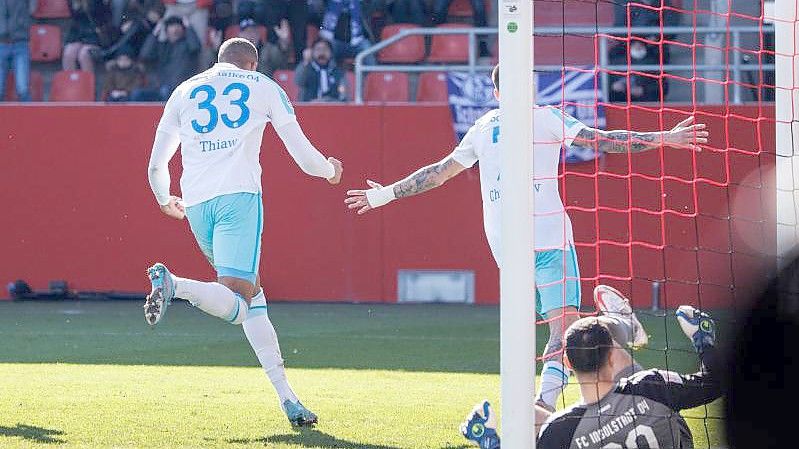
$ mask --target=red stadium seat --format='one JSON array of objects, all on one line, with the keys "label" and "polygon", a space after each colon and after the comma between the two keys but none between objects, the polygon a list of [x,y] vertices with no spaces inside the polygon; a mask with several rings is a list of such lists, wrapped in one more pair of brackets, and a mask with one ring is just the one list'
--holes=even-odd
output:
[{"label": "red stadium seat", "polygon": [[[42,74],[37,71],[30,71],[29,88],[30,96],[32,101],[43,101],[44,93],[44,83]],[[13,70],[9,72],[9,73],[6,79],[5,91],[5,95],[4,97],[6,101],[19,101],[16,93],[15,80]]]},{"label": "red stadium seat", "polygon": [[[239,37],[240,29],[239,25],[230,25],[225,29],[224,36],[225,40],[232,38]],[[257,25],[258,33],[259,31],[259,36],[262,42],[266,42],[267,38],[267,28],[262,25]]]},{"label": "red stadium seat", "polygon": [[446,72],[425,72],[420,75],[418,81],[416,100],[418,102],[447,102],[448,98],[447,77]]},{"label": "red stadium seat", "polygon": [[[415,35],[406,37],[392,44],[379,52],[378,57],[379,61],[383,63],[416,63],[422,61],[425,56],[425,44],[423,35]],[[419,28],[419,25],[409,24],[395,24],[386,26],[382,31],[381,36],[381,40],[385,40],[397,34],[404,29],[410,29]]]},{"label": "red stadium seat", "polygon": [[400,72],[379,72],[375,73],[369,73],[366,78],[364,94],[364,100],[368,102],[405,102],[409,101],[408,74]]},{"label": "red stadium seat", "polygon": [[562,5],[559,1],[560,6],[554,8],[552,2],[536,2],[534,12],[536,26],[552,26],[561,27],[565,24],[575,26],[581,25],[590,27],[599,26],[611,26],[613,23],[613,2],[592,2],[588,4],[583,0],[562,0]]},{"label": "red stadium seat", "polygon": [[[452,17],[465,18],[469,18],[473,16],[473,9],[470,0],[454,0],[450,5],[448,11],[448,16]],[[491,0],[484,0],[483,4],[484,3],[487,17],[491,12]]]},{"label": "red stadium seat", "polygon": [[34,24],[29,30],[31,61],[36,62],[50,62],[59,60],[61,58],[62,44],[62,37],[60,27],[52,25]]},{"label": "red stadium seat", "polygon": [[93,73],[82,71],[60,71],[54,74],[52,82],[50,96],[50,101],[62,102],[73,101],[79,101],[88,102],[95,101],[95,78]]},{"label": "red stadium seat", "polygon": [[298,86],[294,83],[294,71],[288,70],[276,70],[274,73],[274,79],[286,92],[288,96],[291,101],[297,101],[299,94],[299,90]]},{"label": "red stadium seat", "polygon": [[37,19],[50,19],[71,18],[71,13],[68,3],[68,0],[37,0],[36,8],[32,16]]},{"label": "red stadium seat", "polygon": [[[434,35],[432,39],[430,54],[427,60],[428,62],[447,63],[464,63],[468,62],[468,54],[469,36],[466,34],[453,34],[449,35]],[[464,28],[468,26],[460,24],[444,24],[438,26],[439,29],[454,28]]]},{"label": "red stadium seat", "polygon": [[471,17],[473,14],[473,10],[471,4],[469,0],[454,0],[450,5],[448,11],[448,16],[459,17]]}]

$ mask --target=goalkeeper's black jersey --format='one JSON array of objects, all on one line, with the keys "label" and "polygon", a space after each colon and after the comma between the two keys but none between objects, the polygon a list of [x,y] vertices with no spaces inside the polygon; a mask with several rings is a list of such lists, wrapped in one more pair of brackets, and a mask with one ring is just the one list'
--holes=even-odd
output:
[{"label": "goalkeeper's black jersey", "polygon": [[[613,390],[597,402],[589,405],[575,405],[552,416],[541,430],[538,447],[542,449],[617,449],[628,448],[651,449],[686,449],[693,448],[692,434],[678,411],[706,404],[721,396],[720,382],[713,378],[711,369],[703,369],[698,373],[685,375],[663,370],[652,369],[639,372],[621,379]],[[702,357],[708,368],[708,358],[715,358],[712,348]]]}]

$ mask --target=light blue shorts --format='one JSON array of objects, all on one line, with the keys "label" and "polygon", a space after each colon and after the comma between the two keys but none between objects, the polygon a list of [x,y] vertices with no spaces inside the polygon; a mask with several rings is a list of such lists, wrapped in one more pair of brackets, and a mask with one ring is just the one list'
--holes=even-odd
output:
[{"label": "light blue shorts", "polygon": [[219,196],[199,204],[187,208],[186,213],[191,229],[201,250],[215,269],[218,276],[226,276],[244,279],[254,284],[257,276],[261,249],[261,239],[263,224],[263,207],[261,195],[252,193],[237,193]]},{"label": "light blue shorts", "polygon": [[579,309],[581,301],[581,294],[579,270],[574,247],[571,244],[567,250],[558,250],[536,251],[535,263],[536,289],[536,304],[537,312],[543,316],[553,310],[571,306]]}]

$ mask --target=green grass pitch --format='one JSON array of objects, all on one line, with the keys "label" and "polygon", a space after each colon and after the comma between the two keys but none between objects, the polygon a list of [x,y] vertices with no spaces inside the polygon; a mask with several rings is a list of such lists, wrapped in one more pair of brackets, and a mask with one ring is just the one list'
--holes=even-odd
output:
[{"label": "green grass pitch", "polygon": [[[485,397],[499,406],[499,313],[497,307],[428,305],[270,304],[270,316],[277,328],[290,380],[305,404],[320,416],[320,424],[312,430],[293,430],[283,416],[271,387],[239,328],[222,322],[177,302],[163,323],[153,330],[144,323],[140,303],[0,303],[0,448],[261,448],[428,449],[468,447],[456,428],[474,404]],[[642,365],[689,371],[696,369],[696,358],[669,312],[668,316],[640,315],[651,336],[651,347],[635,353]],[[698,448],[723,446],[719,404],[686,412]],[[574,402],[578,391],[570,385],[565,401]],[[547,333],[539,326],[538,347],[542,349]]]}]

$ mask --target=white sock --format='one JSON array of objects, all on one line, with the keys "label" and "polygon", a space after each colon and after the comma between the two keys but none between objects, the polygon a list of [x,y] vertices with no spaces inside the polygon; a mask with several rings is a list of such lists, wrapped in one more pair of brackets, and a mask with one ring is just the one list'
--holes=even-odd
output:
[{"label": "white sock", "polygon": [[204,282],[173,276],[175,283],[175,296],[188,301],[194,306],[211,315],[227,321],[233,324],[240,324],[246,319],[248,310],[246,301],[240,296],[222,284],[215,282]]},{"label": "white sock", "polygon": [[556,361],[546,361],[543,366],[541,376],[541,384],[538,398],[551,407],[555,408],[559,396],[568,383],[570,370],[561,363]]},{"label": "white sock", "polygon": [[268,317],[266,309],[266,301],[262,290],[252,299],[247,318],[242,324],[246,336],[260,363],[277,392],[281,405],[287,400],[298,403],[298,399],[287,379],[282,357],[274,327]]}]

